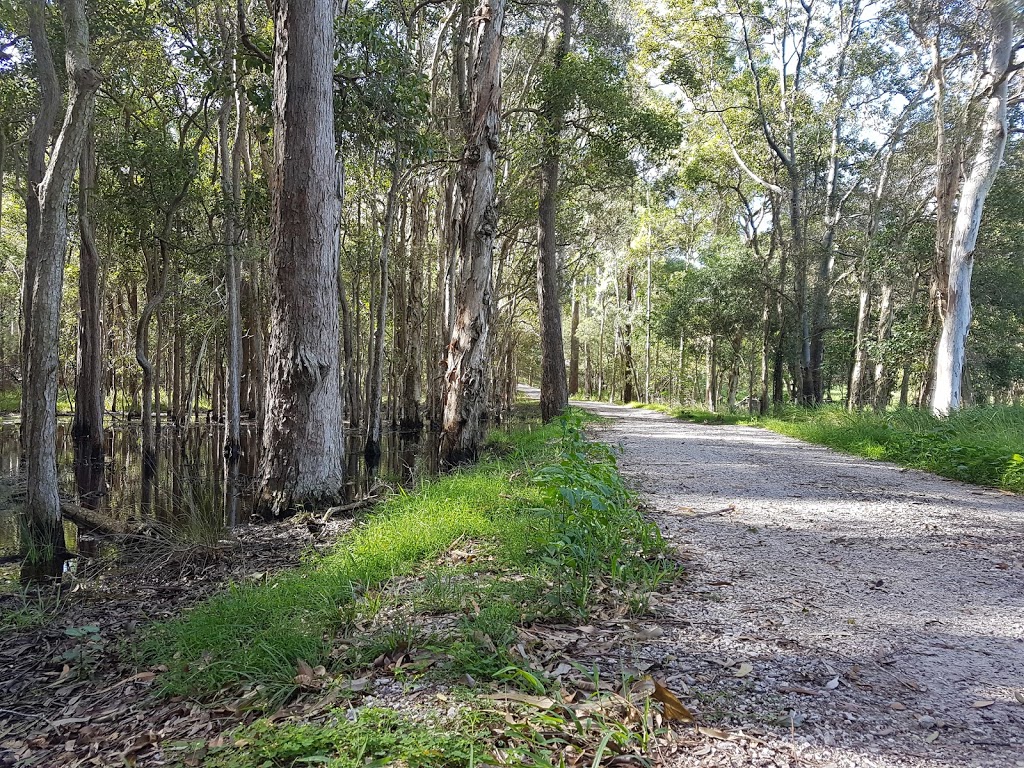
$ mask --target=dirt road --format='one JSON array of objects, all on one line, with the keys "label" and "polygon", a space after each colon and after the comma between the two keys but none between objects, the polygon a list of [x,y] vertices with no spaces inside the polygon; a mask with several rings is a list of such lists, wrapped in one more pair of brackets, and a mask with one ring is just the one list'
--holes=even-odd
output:
[{"label": "dirt road", "polygon": [[834,452],[755,428],[688,424],[653,412],[590,402],[585,407],[612,420],[594,430],[599,439],[622,446],[620,469],[648,506],[648,512],[687,560],[688,579],[656,601],[653,627],[639,629],[642,640],[623,652],[622,664],[645,658],[652,674],[666,680],[698,713],[706,732],[690,731],[691,747],[664,758],[669,766],[794,766],[1024,767],[1024,499]]}]

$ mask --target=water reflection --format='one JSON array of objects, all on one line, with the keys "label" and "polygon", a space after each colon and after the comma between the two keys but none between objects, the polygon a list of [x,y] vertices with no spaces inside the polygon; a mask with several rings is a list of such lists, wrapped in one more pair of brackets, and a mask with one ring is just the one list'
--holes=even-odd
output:
[{"label": "water reflection", "polygon": [[[141,428],[138,424],[117,424],[104,430],[104,457],[81,454],[72,438],[69,420],[58,424],[58,472],[62,493],[82,506],[121,521],[145,521],[171,528],[186,539],[205,540],[226,528],[247,521],[252,506],[259,463],[259,433],[254,423],[243,424],[240,431],[241,455],[238,462],[226,468],[222,452],[225,425],[216,423],[191,425],[183,428],[166,427],[158,434],[155,461],[142,461]],[[366,468],[360,435],[350,435],[347,440],[348,461],[345,501],[350,502],[369,492],[378,481],[408,485],[437,472],[437,439],[431,432],[393,433],[384,434],[379,467]],[[0,424],[0,475],[8,478],[18,477],[21,467],[18,423]],[[18,524],[13,509],[0,498],[0,554],[16,553]],[[75,531],[69,530],[71,544]]]}]

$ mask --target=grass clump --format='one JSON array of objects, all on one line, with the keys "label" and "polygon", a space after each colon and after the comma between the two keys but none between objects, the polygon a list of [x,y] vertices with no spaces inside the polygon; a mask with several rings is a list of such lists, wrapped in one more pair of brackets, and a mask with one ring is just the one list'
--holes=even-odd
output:
[{"label": "grass clump", "polygon": [[714,412],[701,408],[655,403],[630,402],[627,407],[640,408],[656,411],[682,420],[705,424],[747,424],[756,423],[757,419],[745,411],[727,412]]},{"label": "grass clump", "polygon": [[[518,626],[544,616],[585,617],[594,602],[609,596],[640,611],[645,607],[644,595],[676,572],[656,527],[642,519],[616,470],[611,450],[583,439],[581,414],[573,413],[554,424],[523,429],[497,438],[490,457],[473,467],[424,483],[417,491],[392,496],[338,542],[331,552],[263,583],[239,585],[198,605],[179,619],[154,628],[141,650],[146,661],[170,668],[161,680],[166,693],[209,694],[225,688],[261,686],[268,703],[283,701],[294,691],[297,661],[334,668],[364,665],[381,652],[422,643],[445,655],[448,675],[493,676],[508,665]],[[457,630],[439,639],[418,628],[424,615],[440,612],[455,614]],[[459,547],[473,550],[454,563],[444,559]],[[342,660],[331,655],[340,641],[350,649]]]}]

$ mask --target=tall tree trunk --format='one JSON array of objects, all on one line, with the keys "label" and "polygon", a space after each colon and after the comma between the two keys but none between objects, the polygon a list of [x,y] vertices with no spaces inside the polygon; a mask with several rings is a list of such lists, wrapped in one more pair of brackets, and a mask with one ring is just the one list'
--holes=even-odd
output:
[{"label": "tall tree trunk", "polygon": [[601,311],[599,325],[598,352],[596,396],[599,401],[603,397],[605,378],[605,355],[604,355],[606,311],[607,299],[603,292],[601,295]]},{"label": "tall tree trunk", "polygon": [[854,357],[847,400],[848,410],[858,410],[862,407],[868,366],[868,333],[871,309],[871,276],[868,256],[865,252],[861,257],[859,268],[859,299],[855,333]]},{"label": "tall tree trunk", "polygon": [[[89,63],[89,39],[84,0],[66,0],[63,6],[69,93],[64,122],[51,154],[38,194],[39,210],[38,231],[31,257],[34,262],[32,271],[27,374],[24,391],[25,411],[27,496],[25,508],[28,556],[22,574],[27,581],[59,574],[65,549],[56,464],[56,414],[59,329],[68,220],[67,210],[71,185],[91,118],[100,79]],[[41,0],[30,0],[30,14],[40,22],[43,11]],[[46,48],[45,29],[34,30],[33,41]]]},{"label": "tall tree trunk", "polygon": [[562,329],[556,224],[561,152],[561,135],[570,101],[569,85],[559,73],[571,49],[575,0],[558,0],[559,33],[554,56],[552,81],[557,84],[548,91],[540,108],[542,137],[540,168],[540,192],[538,214],[538,246],[537,273],[541,352],[541,367],[540,402],[542,419],[547,422],[559,415],[568,406],[568,397]]},{"label": "tall tree trunk", "polygon": [[344,448],[339,381],[338,260],[339,182],[335,159],[333,95],[334,54],[334,0],[278,0],[275,17],[273,227],[271,245],[271,325],[262,466],[258,508],[265,516],[278,516],[298,504],[337,497],[343,486]]},{"label": "tall tree trunk", "polygon": [[[651,366],[652,336],[652,268],[653,254],[652,229],[649,218],[648,223],[648,236],[646,270],[646,325],[645,348],[645,382],[644,399],[646,403],[651,403]],[[650,208],[650,199],[648,194],[648,208]]]},{"label": "tall tree trunk", "polygon": [[[22,383],[21,424],[28,425],[28,399],[25,395],[28,383],[29,348],[31,333],[33,289],[35,282],[35,270],[40,257],[40,193],[47,167],[46,157],[51,137],[60,111],[62,94],[45,27],[45,0],[27,0],[25,7],[27,12],[29,36],[32,42],[40,104],[28,137],[26,180],[26,249],[22,283],[21,379]],[[28,451],[29,434],[27,428],[20,431],[23,453]]]},{"label": "tall tree trunk", "polygon": [[483,436],[481,417],[487,401],[486,388],[490,325],[493,248],[498,215],[495,199],[495,160],[499,148],[502,82],[500,66],[504,34],[505,0],[485,0],[485,9],[473,17],[475,42],[473,59],[468,61],[471,98],[465,148],[458,174],[458,195],[451,230],[460,258],[453,323],[447,349],[444,382],[442,433],[439,454],[441,462],[449,465],[475,458]]},{"label": "tall tree trunk", "polygon": [[94,227],[90,210],[90,199],[95,186],[96,174],[95,144],[90,129],[81,153],[79,169],[79,196],[78,213],[80,237],[79,290],[79,315],[77,357],[77,379],[75,401],[75,414],[72,426],[72,434],[80,445],[82,458],[91,457],[92,461],[102,460],[104,399],[101,314],[100,261],[95,240]]},{"label": "tall tree trunk", "polygon": [[396,146],[392,166],[391,181],[385,207],[381,245],[378,262],[379,276],[375,329],[370,360],[367,428],[364,452],[368,466],[376,467],[379,462],[382,425],[382,409],[386,321],[388,308],[388,287],[389,257],[396,213],[401,171],[400,149]]},{"label": "tall tree trunk", "polygon": [[624,321],[619,325],[620,341],[623,363],[623,402],[633,402],[637,396],[637,379],[632,350],[633,315],[635,294],[634,278],[631,270],[627,268],[625,278],[625,294],[626,308]]},{"label": "tall tree trunk", "polygon": [[885,281],[881,287],[880,295],[879,314],[876,333],[876,343],[878,349],[874,371],[874,382],[873,405],[876,411],[881,412],[885,410],[890,400],[892,383],[885,358],[884,347],[891,334],[893,319],[892,285]]},{"label": "tall tree trunk", "polygon": [[712,335],[709,339],[706,354],[706,370],[705,393],[705,400],[707,408],[710,412],[715,412],[717,408],[718,389],[717,380],[718,376],[717,369],[717,338]]},{"label": "tall tree trunk", "polygon": [[[241,318],[240,273],[236,250],[238,231],[238,212],[240,207],[242,146],[246,140],[242,116],[243,102],[237,62],[235,25],[227,20],[232,17],[239,23],[244,22],[241,14],[225,16],[218,4],[217,13],[224,51],[222,74],[226,84],[219,116],[220,180],[224,208],[223,215],[224,263],[226,290],[227,328],[226,373],[224,382],[226,407],[226,423],[223,453],[228,465],[237,463],[240,456],[240,377],[242,336],[241,331]],[[233,136],[230,128],[232,107],[236,112],[235,130]],[[239,28],[238,33],[243,34],[244,30]]]},{"label": "tall tree trunk", "polygon": [[403,309],[406,315],[407,348],[405,352],[405,366],[402,374],[401,399],[399,422],[401,428],[405,430],[419,429],[423,424],[420,410],[421,390],[420,386],[423,349],[423,277],[424,259],[427,249],[427,217],[428,213],[426,184],[418,180],[412,193],[411,208],[411,241],[409,254],[407,303]]},{"label": "tall tree trunk", "polygon": [[576,395],[579,390],[580,344],[578,333],[580,321],[580,303],[575,286],[573,291],[570,332],[570,360],[568,384],[569,395]]},{"label": "tall tree trunk", "polygon": [[983,98],[984,114],[977,128],[977,138],[970,170],[960,195],[952,236],[949,263],[949,277],[940,338],[936,350],[935,370],[931,398],[931,410],[937,415],[945,415],[961,406],[961,391],[965,361],[965,347],[971,319],[971,281],[975,248],[985,200],[998,172],[1007,138],[1007,107],[1009,70],[1014,49],[1013,28],[1013,13],[1008,0],[991,0],[989,6],[990,22],[990,50]]},{"label": "tall tree trunk", "polygon": [[149,356],[149,333],[152,316],[162,302],[166,293],[168,264],[165,240],[161,239],[158,244],[159,256],[144,248],[147,265],[147,301],[139,317],[136,328],[135,345],[135,357],[142,371],[142,392],[141,415],[143,472],[155,471],[156,461],[156,443],[153,416],[154,369]]}]

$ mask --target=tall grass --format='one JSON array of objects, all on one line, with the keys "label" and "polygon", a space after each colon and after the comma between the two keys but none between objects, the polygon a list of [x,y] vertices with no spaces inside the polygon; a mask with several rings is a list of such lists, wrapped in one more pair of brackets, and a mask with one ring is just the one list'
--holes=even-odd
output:
[{"label": "tall grass", "polygon": [[848,412],[837,408],[793,409],[780,415],[763,419],[760,423],[776,432],[870,458],[891,461],[900,465],[924,470],[957,480],[1024,493],[1024,407],[973,407],[959,410],[943,419],[921,410],[901,409],[881,413],[869,412]]}]

